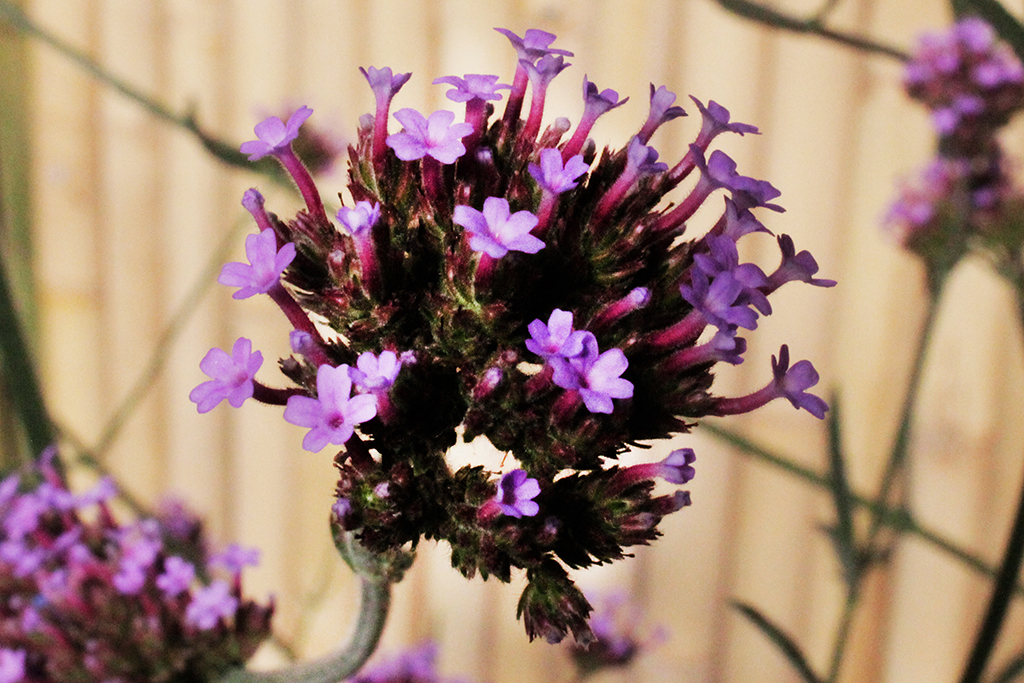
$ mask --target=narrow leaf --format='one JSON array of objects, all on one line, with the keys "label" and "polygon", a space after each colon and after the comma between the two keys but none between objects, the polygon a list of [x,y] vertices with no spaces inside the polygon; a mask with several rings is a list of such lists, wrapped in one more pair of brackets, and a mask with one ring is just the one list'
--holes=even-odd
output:
[{"label": "narrow leaf", "polygon": [[1001,38],[1009,43],[1019,58],[1024,59],[1024,27],[1019,20],[1015,17],[997,0],[950,0],[955,15],[959,18],[967,15],[976,14],[990,24],[994,28]]},{"label": "narrow leaf", "polygon": [[816,676],[799,647],[792,638],[754,607],[748,604],[738,601],[733,601],[732,605],[745,616],[771,640],[779,649],[806,683],[821,683],[820,679]]},{"label": "narrow leaf", "polygon": [[860,571],[859,555],[853,520],[854,501],[849,487],[842,444],[840,400],[838,394],[833,394],[830,403],[831,408],[828,419],[830,486],[836,517],[836,523],[829,531],[848,589],[852,589],[858,580]]}]

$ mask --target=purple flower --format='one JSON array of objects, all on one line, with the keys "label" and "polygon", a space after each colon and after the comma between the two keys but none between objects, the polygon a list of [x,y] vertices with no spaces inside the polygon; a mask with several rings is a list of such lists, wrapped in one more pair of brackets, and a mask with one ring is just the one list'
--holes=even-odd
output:
[{"label": "purple flower", "polygon": [[394,150],[397,157],[402,160],[409,161],[431,156],[442,164],[452,164],[467,151],[460,139],[474,131],[472,125],[467,123],[454,123],[455,113],[445,110],[434,111],[428,119],[415,109],[405,108],[394,113],[394,117],[403,125],[404,131],[388,136],[386,144]]},{"label": "purple flower", "polygon": [[502,475],[497,486],[497,493],[494,499],[503,514],[517,518],[524,516],[535,516],[539,511],[539,504],[532,500],[540,494],[540,486],[536,479],[528,477],[527,473],[521,469],[517,469]]},{"label": "purple flower", "polygon": [[569,358],[554,356],[548,360],[553,369],[552,381],[563,389],[578,391],[589,412],[609,414],[614,411],[613,398],[631,398],[633,394],[633,384],[620,376],[628,368],[628,361],[621,349],[614,348],[599,354],[596,339],[592,333],[585,332],[583,354]]},{"label": "purple flower", "polygon": [[369,237],[370,231],[379,219],[381,214],[379,202],[371,203],[365,200],[357,202],[354,208],[342,207],[337,214],[337,219],[348,231],[354,238],[363,239]]},{"label": "purple flower", "polygon": [[388,391],[396,379],[402,364],[397,355],[392,350],[385,350],[378,356],[368,351],[363,353],[358,357],[355,368],[349,366],[348,371],[349,377],[359,390],[368,393],[376,394]]},{"label": "purple flower", "polygon": [[187,623],[201,630],[209,630],[215,627],[221,618],[227,619],[235,613],[238,607],[238,600],[232,596],[228,584],[222,580],[216,580],[201,588],[195,592],[186,610],[185,619]]},{"label": "purple flower", "polygon": [[373,91],[378,104],[382,102],[390,103],[392,98],[411,77],[412,73],[394,74],[390,66],[379,69],[371,66],[367,69],[360,67],[359,71],[363,74]]},{"label": "purple flower", "polygon": [[590,82],[585,75],[583,83],[584,111],[577,127],[569,141],[564,145],[562,151],[563,159],[568,159],[578,153],[582,148],[593,126],[599,117],[608,111],[624,104],[628,99],[628,97],[618,101],[618,95],[616,91],[609,89],[600,92],[596,85]]},{"label": "purple flower", "polygon": [[819,382],[819,375],[809,360],[801,360],[789,368],[789,351],[787,345],[783,345],[780,350],[778,361],[774,355],[772,361],[774,384],[780,397],[787,398],[796,409],[803,408],[819,419],[823,419],[828,407],[824,400],[805,391]]},{"label": "purple flower", "polygon": [[475,251],[483,252],[493,258],[501,258],[509,251],[517,251],[534,254],[545,246],[543,241],[529,233],[537,224],[538,220],[536,216],[528,211],[519,211],[511,215],[508,200],[498,197],[488,197],[484,202],[482,212],[465,205],[456,206],[453,213],[453,222],[465,228],[470,234],[469,246]]},{"label": "purple flower", "polygon": [[145,584],[146,576],[146,572],[144,567],[135,562],[129,561],[122,561],[119,566],[117,573],[112,577],[112,583],[119,593],[126,595],[135,595],[139,593]]},{"label": "purple flower", "polygon": [[354,434],[354,426],[371,419],[376,415],[376,398],[371,395],[351,396],[352,381],[349,376],[349,365],[334,367],[325,364],[320,366],[317,373],[317,399],[299,395],[289,397],[283,416],[287,422],[310,429],[301,443],[304,449],[313,452],[319,452],[329,443],[342,446]]},{"label": "purple flower", "polygon": [[192,564],[177,556],[168,556],[164,562],[164,572],[156,578],[156,585],[168,598],[172,598],[187,590],[191,585],[195,577],[195,570]]},{"label": "purple flower", "polygon": [[23,650],[19,650],[4,648],[0,648],[0,683],[18,683],[24,680],[26,674],[25,667],[26,652]]},{"label": "purple flower", "polygon": [[694,260],[698,268],[710,278],[714,278],[723,273],[729,273],[744,287],[733,303],[754,305],[762,315],[769,315],[772,311],[769,301],[761,289],[769,284],[769,280],[760,267],[752,263],[740,264],[737,246],[733,238],[723,235],[710,235],[704,238],[709,248],[708,253],[698,253],[694,255]]},{"label": "purple flower", "polygon": [[455,87],[446,93],[447,98],[455,102],[468,102],[474,99],[489,101],[502,99],[502,95],[495,91],[499,89],[510,89],[512,86],[497,83],[499,77],[495,75],[467,74],[462,78],[455,76],[439,77],[434,80],[432,84],[449,84]]},{"label": "purple flower", "polygon": [[784,234],[778,237],[778,242],[782,255],[782,261],[777,269],[769,277],[769,291],[773,291],[787,282],[794,281],[801,281],[816,286],[831,287],[837,284],[834,280],[816,278],[812,276],[820,269],[812,254],[806,250],[796,253],[792,238]]},{"label": "purple flower", "polygon": [[744,235],[756,232],[772,233],[764,225],[757,220],[749,209],[739,210],[731,198],[726,198],[725,226],[722,234],[731,238],[734,242]]},{"label": "purple flower", "polygon": [[694,269],[691,274],[691,285],[682,284],[679,289],[683,298],[689,303],[703,316],[707,323],[713,325],[723,331],[740,327],[747,329],[756,329],[758,314],[748,306],[746,301],[741,299],[740,295],[744,290],[744,285],[729,272],[722,272],[709,281],[708,277],[702,270]]},{"label": "purple flower", "polygon": [[240,151],[248,156],[248,161],[256,161],[268,155],[278,154],[288,148],[291,142],[297,138],[300,126],[306,121],[313,112],[309,107],[303,106],[291,115],[286,124],[277,117],[273,116],[266,118],[255,126],[256,140],[246,142],[241,145]]},{"label": "purple flower", "polygon": [[685,484],[694,478],[695,471],[691,464],[695,461],[695,452],[689,448],[673,450],[660,464],[660,476],[669,483],[680,485]]},{"label": "purple flower", "polygon": [[294,258],[296,253],[294,243],[289,242],[278,250],[275,232],[271,230],[264,230],[257,234],[251,234],[246,237],[245,250],[249,263],[231,262],[224,265],[217,281],[225,286],[241,288],[232,295],[234,299],[243,299],[259,294],[266,293],[279,282],[281,275]]},{"label": "purple flower", "polygon": [[657,88],[651,83],[650,88],[650,107],[649,114],[638,136],[643,144],[647,143],[661,124],[679,117],[686,116],[686,112],[680,106],[672,106],[676,99],[676,95],[663,86]]},{"label": "purple flower", "polygon": [[706,108],[696,97],[690,96],[691,100],[695,103],[702,115],[702,126],[695,143],[702,149],[706,149],[709,143],[719,134],[725,132],[733,132],[742,136],[747,133],[759,134],[758,128],[752,125],[736,122],[730,124],[730,115],[729,111],[714,101],[710,99]]},{"label": "purple flower", "polygon": [[522,38],[508,29],[500,28],[494,28],[509,39],[515,49],[520,60],[536,61],[540,57],[550,54],[572,57],[574,53],[561,49],[547,48],[555,39],[556,35],[537,29],[528,29]]},{"label": "purple flower", "polygon": [[212,379],[197,386],[190,392],[189,399],[197,404],[198,413],[204,413],[209,411],[226,398],[230,405],[237,408],[254,393],[253,380],[262,363],[263,357],[259,351],[251,353],[251,341],[245,338],[239,338],[234,344],[231,355],[218,348],[211,349],[200,363],[200,369]]},{"label": "purple flower", "polygon": [[587,337],[587,331],[573,331],[573,312],[558,309],[554,309],[545,325],[540,319],[536,319],[527,326],[532,338],[526,340],[525,344],[528,350],[541,357],[546,361],[555,356],[566,358],[578,356],[584,352],[584,341]]},{"label": "purple flower", "polygon": [[530,174],[542,189],[556,195],[577,187],[577,179],[589,171],[589,165],[583,161],[583,156],[579,154],[572,157],[563,165],[561,152],[554,148],[544,148],[539,155],[539,165],[531,163],[527,166]]},{"label": "purple flower", "polygon": [[244,547],[239,544],[234,543],[228,545],[222,552],[217,554],[210,558],[209,563],[212,565],[222,566],[230,572],[235,574],[240,573],[245,566],[257,566],[259,562],[260,552],[258,548]]}]

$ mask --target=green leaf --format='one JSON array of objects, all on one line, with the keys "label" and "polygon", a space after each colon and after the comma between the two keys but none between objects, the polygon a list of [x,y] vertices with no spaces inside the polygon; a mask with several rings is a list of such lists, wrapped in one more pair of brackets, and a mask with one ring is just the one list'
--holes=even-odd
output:
[{"label": "green leaf", "polygon": [[959,18],[973,14],[977,15],[993,26],[999,36],[1009,43],[1020,58],[1024,61],[1024,27],[1019,20],[1015,17],[997,0],[951,0],[951,6],[955,15]]},{"label": "green leaf", "polygon": [[1020,678],[1024,671],[1024,652],[1017,654],[989,683],[1009,683]]},{"label": "green leaf", "polygon": [[830,488],[836,515],[835,525],[828,528],[848,589],[852,590],[858,581],[861,567],[853,519],[854,499],[849,487],[842,445],[840,400],[837,393],[831,397],[828,421],[830,482]]},{"label": "green leaf", "polygon": [[745,616],[773,642],[792,665],[806,683],[821,683],[821,681],[813,671],[799,647],[792,638],[754,607],[739,601],[733,601],[732,605]]}]

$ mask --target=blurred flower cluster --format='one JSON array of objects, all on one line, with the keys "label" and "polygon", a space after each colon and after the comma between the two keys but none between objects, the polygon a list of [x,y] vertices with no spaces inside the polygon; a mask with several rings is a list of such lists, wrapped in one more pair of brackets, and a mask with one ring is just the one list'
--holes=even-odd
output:
[{"label": "blurred flower cluster", "polygon": [[231,545],[221,553],[208,553],[201,526],[179,506],[168,506],[163,514],[121,525],[113,513],[114,484],[106,478],[84,493],[72,494],[65,485],[49,454],[29,477],[9,476],[0,487],[0,682],[67,683],[86,681],[209,681],[246,661],[268,635],[272,606],[262,606],[241,596],[241,568],[256,561],[255,552]]},{"label": "blurred flower cluster", "polygon": [[947,267],[971,247],[970,240],[977,237],[986,247],[1017,254],[1020,246],[1019,230],[1007,229],[1006,219],[1021,207],[1021,191],[1012,183],[1012,163],[1008,163],[997,135],[1015,113],[1024,107],[1024,66],[1013,52],[982,19],[972,16],[961,20],[945,32],[922,35],[915,57],[905,67],[904,84],[909,95],[929,108],[938,143],[937,156],[914,181],[905,183],[885,220],[900,242],[937,268]]},{"label": "blurred flower cluster", "polygon": [[[747,396],[721,397],[711,392],[716,365],[742,363],[747,332],[772,311],[768,296],[791,281],[831,287],[834,281],[816,278],[817,262],[784,234],[777,237],[780,259],[770,272],[740,259],[736,241],[752,232],[770,233],[754,214],[759,209],[782,211],[771,183],[738,174],[736,162],[710,145],[718,135],[758,133],[752,125],[733,122],[724,106],[692,99],[702,119],[695,141],[677,164],[665,164],[650,143],[659,126],[686,114],[668,89],[651,85],[648,117],[622,148],[599,150],[588,135],[598,118],[627,101],[583,78],[583,112],[575,128],[564,117],[542,127],[547,88],[572,54],[550,46],[556,36],[533,29],[521,36],[499,28],[517,53],[516,69],[510,85],[480,73],[437,78],[464,113],[399,109],[392,114],[402,129],[390,133],[391,101],[411,76],[380,67],[362,70],[376,98],[376,111],[361,118],[357,142],[349,148],[348,198],[332,218],[292,143],[313,111],[303,106],[285,121],[270,116],[241,149],[253,161],[272,155],[294,179],[306,206],[290,219],[270,213],[255,188],[242,198],[260,231],[245,238],[246,262],[228,263],[218,279],[240,298],[266,293],[289,320],[292,355],[279,362],[291,385],[278,389],[255,379],[264,359],[244,337],[229,352],[213,348],[199,366],[209,377],[190,396],[202,413],[226,399],[235,408],[248,399],[285,406],[283,419],[307,430],[301,446],[312,453],[336,445],[339,477],[332,521],[380,556],[404,552],[423,539],[447,541],[454,567],[464,574],[510,580],[513,568],[525,570],[528,581],[518,607],[530,638],[591,640],[590,605],[566,571],[621,559],[630,547],[653,541],[663,517],[691,503],[687,490],[658,491],[658,479],[678,488],[693,478],[695,453],[677,448],[661,461],[624,467],[616,461],[628,448],[690,431],[701,416],[745,413],[781,397],[821,419],[828,406],[808,391],[819,379],[809,360],[790,363],[789,347],[780,347],[765,387]],[[500,473],[469,465],[453,471],[444,458],[451,445],[485,436],[508,460]],[[710,203],[712,219],[697,235],[688,224],[699,208]],[[493,103],[507,98],[500,117]]]}]

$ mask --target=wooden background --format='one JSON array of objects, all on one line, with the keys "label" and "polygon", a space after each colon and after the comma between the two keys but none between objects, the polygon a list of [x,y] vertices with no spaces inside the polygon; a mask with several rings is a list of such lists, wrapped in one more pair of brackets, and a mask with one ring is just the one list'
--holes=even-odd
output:
[{"label": "wooden background", "polygon": [[[33,0],[24,4],[35,19],[117,75],[182,113],[192,107],[202,125],[225,140],[245,141],[260,118],[306,103],[316,111],[311,122],[347,142],[359,115],[372,110],[372,94],[356,67],[370,65],[414,72],[395,104],[429,111],[450,105],[433,77],[474,73],[512,74],[513,51],[491,27],[542,28],[558,34],[557,46],[574,51],[573,67],[555,81],[548,99],[548,113],[579,120],[581,77],[631,96],[630,103],[600,120],[593,138],[623,144],[646,116],[648,83],[724,104],[737,120],[759,125],[764,135],[719,138],[745,174],[768,179],[781,190],[786,214],[764,216],[768,227],[791,234],[840,285],[832,290],[790,286],[772,298],[775,311],[751,337],[747,363],[723,373],[717,391],[734,395],[761,386],[770,375],[769,358],[784,342],[819,369],[824,387],[842,390],[852,483],[867,494],[874,490],[891,440],[924,305],[921,270],[882,235],[879,224],[897,179],[926,163],[932,147],[925,112],[903,98],[895,61],[860,55],[818,39],[774,34],[729,15],[707,0]],[[208,349],[247,336],[268,360],[286,353],[287,323],[268,300],[232,301],[229,289],[212,285],[225,239],[235,260],[250,225],[239,203],[244,188],[260,183],[274,211],[287,216],[296,198],[211,160],[192,138],[91,79],[47,46],[26,45],[31,86],[20,100],[30,138],[37,352],[50,405],[61,424],[91,447],[102,446],[111,419],[165,354],[155,382],[102,455],[129,488],[150,502],[173,490],[206,514],[215,537],[262,547],[263,565],[247,577],[254,595],[277,594],[279,633],[308,653],[323,652],[347,633],[355,602],[354,582],[331,552],[325,520],[334,481],[329,455],[301,451],[302,430],[282,422],[279,410],[252,404],[199,416],[187,393],[204,378],[197,365]],[[831,521],[827,496],[698,432],[681,441],[699,453],[691,507],[665,521],[665,538],[630,561],[578,577],[586,588],[626,587],[671,634],[628,675],[609,674],[602,680],[689,681],[790,681],[796,678],[763,637],[727,606],[733,597],[756,604],[798,638],[819,670],[824,670],[842,598],[837,568],[819,525]],[[980,264],[965,264],[949,287],[927,373],[912,453],[911,498],[920,519],[994,562],[1001,551],[1022,468],[1024,356],[1009,291]],[[886,573],[871,580],[843,675],[847,681],[950,681],[957,675],[988,592],[986,582],[918,541],[905,542]],[[447,548],[424,547],[409,578],[401,585],[383,647],[392,650],[430,636],[441,643],[443,671],[472,681],[562,683],[572,676],[563,652],[546,644],[528,644],[514,613],[520,587],[464,580],[448,567]],[[909,49],[919,31],[945,25],[945,4],[936,0],[844,0],[835,23]],[[812,417],[781,403],[729,424],[821,471],[825,469],[823,426]],[[663,158],[678,159],[700,124],[693,105],[690,116],[667,125],[653,140]],[[755,235],[744,242],[749,258],[771,269],[778,259],[772,240]],[[1003,660],[1024,646],[1019,604],[999,651]],[[781,6],[796,13],[816,10],[818,0],[788,0]],[[343,187],[340,172],[319,184],[326,199]],[[189,303],[198,284],[207,286],[195,307]],[[165,330],[178,322],[181,332],[168,342]]]}]

